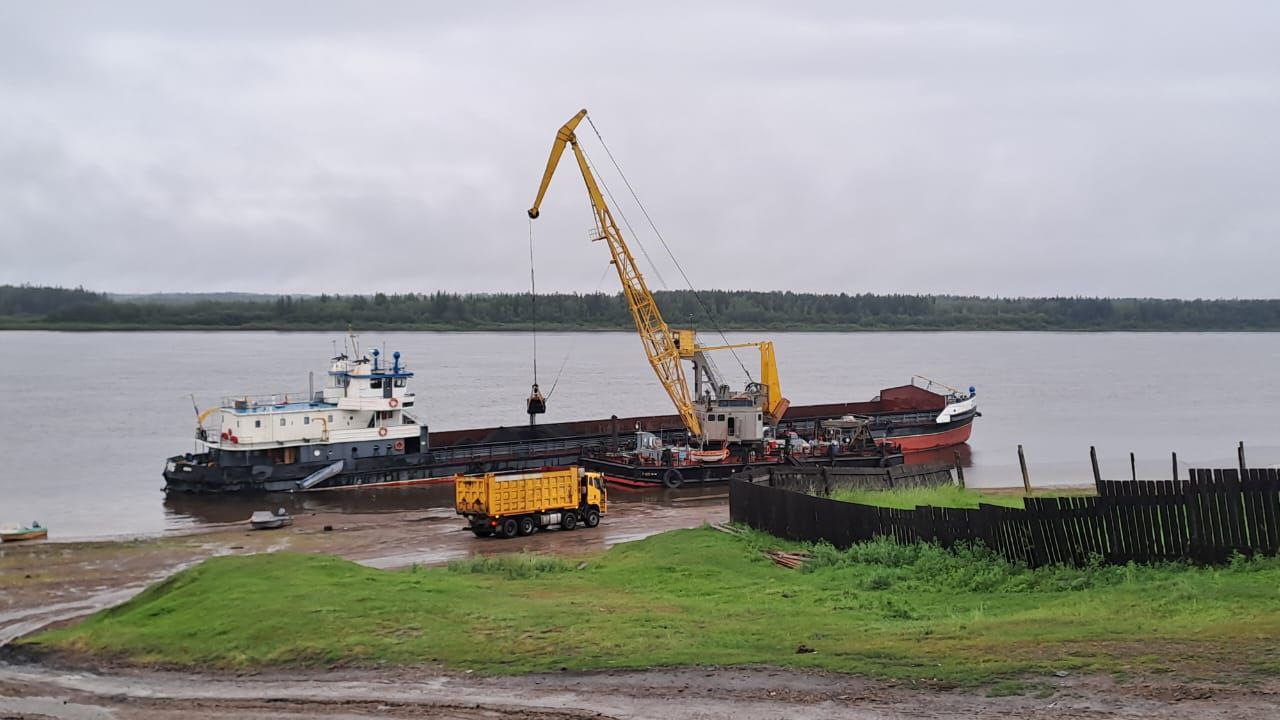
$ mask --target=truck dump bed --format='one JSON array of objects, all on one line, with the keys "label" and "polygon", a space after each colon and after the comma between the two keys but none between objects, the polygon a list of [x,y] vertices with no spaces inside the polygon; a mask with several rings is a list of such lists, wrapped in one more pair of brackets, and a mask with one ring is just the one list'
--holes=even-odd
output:
[{"label": "truck dump bed", "polygon": [[456,511],[461,514],[472,514],[500,517],[577,507],[579,503],[579,468],[571,468],[504,474],[489,473],[481,476],[460,476],[455,479]]}]

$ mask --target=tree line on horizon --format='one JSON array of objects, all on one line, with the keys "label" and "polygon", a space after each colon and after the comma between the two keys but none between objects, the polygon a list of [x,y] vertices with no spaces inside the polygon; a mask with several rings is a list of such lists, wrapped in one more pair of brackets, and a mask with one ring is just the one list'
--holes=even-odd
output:
[{"label": "tree line on horizon", "polygon": [[[482,330],[486,329],[627,330],[634,327],[622,294],[558,293],[532,296],[528,293],[423,293],[358,295],[280,296],[270,299],[122,300],[84,289],[4,285],[0,287],[0,328],[63,329],[251,329],[302,330],[345,329],[348,325],[367,330],[414,329]],[[930,295],[825,294],[778,291],[661,291],[654,294],[668,324],[702,329],[847,330],[1280,330],[1280,299],[1236,299],[1202,300],[1066,297],[1001,298]]]}]

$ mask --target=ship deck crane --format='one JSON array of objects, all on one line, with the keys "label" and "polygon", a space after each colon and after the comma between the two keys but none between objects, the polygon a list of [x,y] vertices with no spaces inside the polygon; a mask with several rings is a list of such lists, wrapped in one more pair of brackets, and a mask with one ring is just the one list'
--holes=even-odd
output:
[{"label": "ship deck crane", "polygon": [[[595,218],[594,241],[602,241],[607,244],[629,308],[649,361],[692,438],[702,441],[709,439],[731,441],[737,439],[758,440],[759,433],[744,432],[748,413],[758,422],[757,409],[768,413],[772,419],[779,419],[789,403],[782,397],[771,341],[713,347],[699,345],[693,330],[672,331],[663,318],[652,294],[606,203],[574,131],[588,113],[583,108],[557,131],[539,189],[528,214],[531,219],[538,218],[540,206],[566,146],[571,148],[584,180]],[[700,384],[703,370],[713,367],[704,357],[705,351],[756,346],[761,352],[761,383],[755,383],[758,391],[751,408],[743,408],[740,403],[716,413],[713,403],[734,405],[717,386],[715,396],[704,413],[699,413],[683,372],[680,360],[689,359],[695,361],[695,376]],[[711,434],[704,426],[703,418],[716,426]]]}]

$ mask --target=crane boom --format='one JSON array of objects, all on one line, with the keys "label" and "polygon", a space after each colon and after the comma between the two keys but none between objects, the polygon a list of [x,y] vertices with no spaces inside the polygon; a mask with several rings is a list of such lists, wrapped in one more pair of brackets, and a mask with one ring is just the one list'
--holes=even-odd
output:
[{"label": "crane boom", "polygon": [[694,406],[681,364],[681,355],[675,336],[665,322],[632,254],[614,220],[576,138],[575,129],[588,112],[583,108],[558,130],[536,198],[528,213],[531,219],[538,218],[540,206],[566,145],[571,147],[584,179],[596,221],[596,240],[604,240],[608,246],[637,330],[652,368],[675,406],[686,428],[692,437],[701,438],[703,434],[700,420]]}]

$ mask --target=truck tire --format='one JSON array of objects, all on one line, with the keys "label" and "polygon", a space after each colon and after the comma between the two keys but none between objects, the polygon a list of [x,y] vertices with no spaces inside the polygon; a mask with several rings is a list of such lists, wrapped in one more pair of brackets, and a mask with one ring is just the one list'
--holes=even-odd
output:
[{"label": "truck tire", "polygon": [[667,488],[674,489],[678,488],[683,484],[684,480],[683,475],[677,470],[673,468],[667,470],[663,477],[663,483]]},{"label": "truck tire", "polygon": [[517,531],[520,536],[527,536],[533,534],[537,528],[533,518],[530,516],[521,516],[517,522]]},{"label": "truck tire", "polygon": [[477,526],[470,528],[476,537],[490,537],[493,533],[493,529],[486,526]]},{"label": "truck tire", "polygon": [[515,518],[507,518],[499,522],[496,533],[499,537],[508,539],[516,536],[518,531],[518,526]]},{"label": "truck tire", "polygon": [[595,508],[593,507],[586,510],[583,520],[586,527],[591,528],[598,526],[600,519],[600,512]]},{"label": "truck tire", "polygon": [[560,525],[562,530],[569,531],[576,529],[578,522],[577,515],[571,511],[567,511],[563,513]]}]

